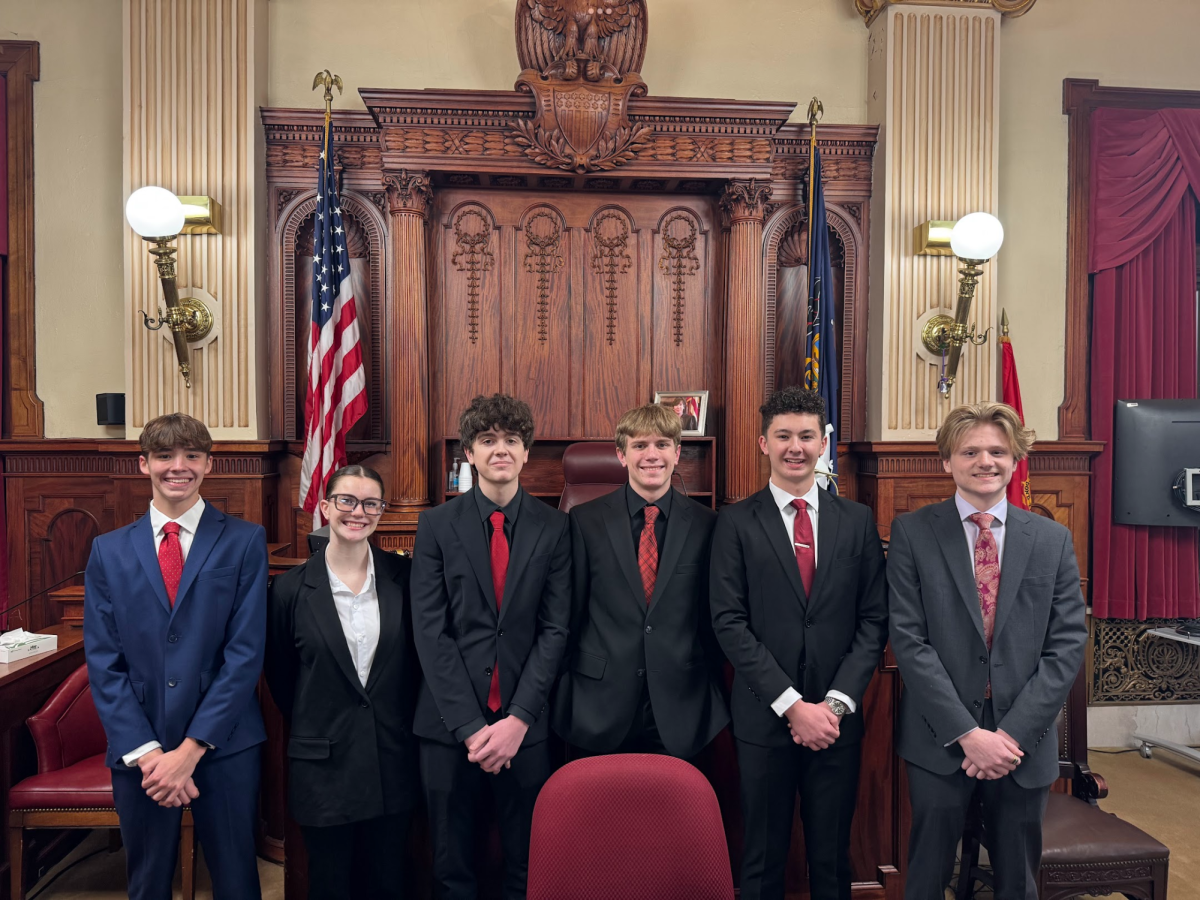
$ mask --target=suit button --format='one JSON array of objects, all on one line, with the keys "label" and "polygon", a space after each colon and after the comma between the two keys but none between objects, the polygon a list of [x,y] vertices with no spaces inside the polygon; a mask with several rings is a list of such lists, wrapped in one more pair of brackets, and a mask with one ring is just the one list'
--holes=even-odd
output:
[{"label": "suit button", "polygon": [[360,707],[365,709],[370,707],[369,706],[369,702],[365,701],[361,701],[360,703]]},{"label": "suit button", "polygon": [[807,618],[805,622],[805,628],[809,628],[813,627],[813,621],[811,618]]},{"label": "suit button", "polygon": [[504,634],[504,630],[502,629],[501,628],[498,632],[498,636],[503,636]]},{"label": "suit button", "polygon": [[976,708],[980,708],[982,705],[981,701],[977,700],[975,700],[972,705]]},{"label": "suit button", "polygon": [[179,638],[177,634],[171,633],[168,638],[168,642],[173,643],[177,642]]},{"label": "suit button", "polygon": [[652,633],[653,629],[653,627],[649,625],[648,624],[645,628],[645,632],[648,634]]},{"label": "suit button", "polygon": [[168,687],[173,688],[177,686],[177,680],[173,679],[172,679],[168,681]]},{"label": "suit button", "polygon": [[492,669],[493,668],[489,667],[485,669],[485,673],[489,678],[492,674]]},{"label": "suit button", "polygon": [[980,656],[978,661],[982,664],[986,664],[987,662],[987,657],[985,656]]},{"label": "suit button", "polygon": [[802,662],[799,666],[800,671],[804,671],[806,668],[806,662]]},{"label": "suit button", "polygon": [[644,677],[645,671],[644,669],[640,668],[638,669],[637,670],[637,677]]}]

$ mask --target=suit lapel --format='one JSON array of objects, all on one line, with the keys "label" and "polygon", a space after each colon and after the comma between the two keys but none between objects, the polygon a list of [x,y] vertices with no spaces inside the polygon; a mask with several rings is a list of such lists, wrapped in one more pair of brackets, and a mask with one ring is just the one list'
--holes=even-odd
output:
[{"label": "suit lapel", "polygon": [[391,555],[372,547],[371,551],[374,556],[376,583],[379,612],[379,639],[365,690],[370,691],[384,666],[384,662],[398,652],[403,638],[403,612],[404,594],[401,580],[402,568],[386,558]]},{"label": "suit lapel", "polygon": [[654,592],[648,612],[652,612],[662,596],[675,570],[694,519],[694,512],[690,505],[682,495],[676,493],[671,499],[671,513],[667,520],[666,532],[663,547],[660,553]]},{"label": "suit lapel", "polygon": [[1016,595],[1025,572],[1034,543],[1031,514],[1010,504],[1005,525],[1005,539],[1003,555],[1001,561],[1001,575],[993,633],[993,647],[1016,601]]},{"label": "suit lapel", "polygon": [[225,528],[226,515],[211,504],[206,504],[186,558],[174,605],[176,611],[186,601],[189,590]]},{"label": "suit lapel", "polygon": [[502,621],[518,586],[531,560],[546,523],[546,517],[543,511],[544,504],[521,489],[520,493],[521,497],[518,515],[519,527],[515,529],[514,542],[510,551],[509,564],[505,579],[504,596],[499,612],[499,620]]},{"label": "suit lapel", "polygon": [[130,540],[147,578],[164,610],[170,613],[171,605],[167,596],[161,570],[155,550],[153,529],[150,519],[150,515],[146,512],[134,525],[129,534]]},{"label": "suit lapel", "polygon": [[840,503],[834,496],[822,490],[818,507],[817,549],[818,559],[812,586],[812,595],[810,599],[810,608],[821,598],[823,585],[827,579],[826,575],[833,566],[835,550],[838,544],[839,529],[842,519]]},{"label": "suit lapel", "polygon": [[496,608],[495,596],[490,563],[490,548],[484,537],[484,529],[478,514],[478,508],[471,494],[462,495],[456,517],[453,521],[453,527],[464,548],[468,562],[474,572],[484,596],[490,603],[490,607],[494,612]]},{"label": "suit lapel", "polygon": [[604,502],[608,505],[604,519],[607,533],[620,568],[625,577],[630,589],[630,595],[644,612],[646,606],[644,589],[633,544],[630,519],[623,489],[618,489],[605,497]]},{"label": "suit lapel", "polygon": [[[321,636],[338,666],[353,688],[361,693],[362,687],[352,660],[330,586],[324,550],[310,558],[305,575],[305,585],[308,590],[307,601],[311,606]],[[382,633],[382,612],[381,608],[381,637]]]},{"label": "suit lapel", "polygon": [[955,501],[951,499],[937,505],[934,511],[935,519],[933,528],[938,546],[946,561],[951,577],[970,616],[976,627],[981,640],[985,639],[978,589],[975,582],[973,559]]},{"label": "suit lapel", "polygon": [[804,590],[794,549],[786,533],[778,508],[768,486],[757,494],[755,513],[770,545],[778,558],[798,600],[807,609],[807,596]]}]

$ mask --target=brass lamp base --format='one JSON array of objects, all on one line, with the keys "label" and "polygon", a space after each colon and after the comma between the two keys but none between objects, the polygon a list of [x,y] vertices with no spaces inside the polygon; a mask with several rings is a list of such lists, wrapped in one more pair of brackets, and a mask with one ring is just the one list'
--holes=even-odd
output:
[{"label": "brass lamp base", "polygon": [[921,337],[923,345],[933,354],[939,354],[951,347],[951,328],[955,320],[950,316],[943,314],[938,314],[929,319],[922,330]]},{"label": "brass lamp base", "polygon": [[211,333],[215,322],[215,316],[202,301],[195,298],[187,297],[180,299],[179,304],[180,313],[179,318],[183,320],[182,331],[189,343],[201,341]]}]

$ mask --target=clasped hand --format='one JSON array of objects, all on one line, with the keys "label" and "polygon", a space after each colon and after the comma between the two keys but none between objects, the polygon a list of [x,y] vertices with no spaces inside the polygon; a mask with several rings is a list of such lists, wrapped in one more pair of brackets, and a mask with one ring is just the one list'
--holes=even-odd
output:
[{"label": "clasped hand", "polygon": [[965,756],[961,767],[968,777],[984,780],[993,780],[1001,778],[1015,770],[1024,754],[1015,740],[1003,730],[989,731],[982,728],[978,728],[958,740]]},{"label": "clasped hand", "polygon": [[827,749],[840,736],[840,719],[825,702],[811,703],[798,700],[785,712],[793,742],[813,750]]},{"label": "clasped hand", "polygon": [[486,726],[467,739],[468,760],[481,766],[485,772],[496,775],[501,769],[511,767],[511,761],[518,751],[528,729],[528,725],[518,717],[509,715],[493,724]]},{"label": "clasped hand", "polygon": [[140,757],[136,762],[142,773],[142,786],[149,797],[163,807],[178,807],[187,805],[200,795],[192,777],[196,766],[206,749],[188,737],[177,749],[165,753],[161,748],[152,750]]}]

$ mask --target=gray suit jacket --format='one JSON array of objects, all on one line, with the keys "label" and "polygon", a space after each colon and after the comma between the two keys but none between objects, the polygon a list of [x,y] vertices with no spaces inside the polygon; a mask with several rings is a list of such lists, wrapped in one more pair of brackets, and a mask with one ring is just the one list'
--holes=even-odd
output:
[{"label": "gray suit jacket", "polygon": [[893,522],[887,567],[890,595],[890,640],[903,680],[898,746],[899,756],[934,773],[951,774],[961,766],[963,752],[957,743],[944,746],[981,723],[985,690],[990,677],[996,726],[1015,738],[1026,755],[1012,777],[1024,788],[1047,786],[1058,777],[1055,721],[1082,662],[1087,634],[1079,574],[1069,530],[1054,521],[1011,506],[1008,512],[992,650],[989,655],[985,642],[971,551],[953,498],[897,517]]}]

